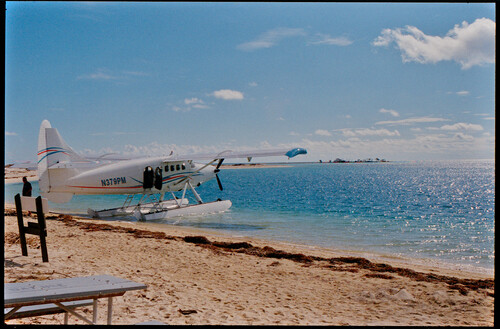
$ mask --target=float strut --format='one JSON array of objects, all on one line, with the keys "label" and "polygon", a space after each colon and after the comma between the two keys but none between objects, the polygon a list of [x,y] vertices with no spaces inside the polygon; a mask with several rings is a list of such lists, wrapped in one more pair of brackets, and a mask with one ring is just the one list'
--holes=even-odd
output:
[{"label": "float strut", "polygon": [[202,204],[203,202],[201,198],[189,181],[187,183],[191,189],[195,197],[199,204]]}]

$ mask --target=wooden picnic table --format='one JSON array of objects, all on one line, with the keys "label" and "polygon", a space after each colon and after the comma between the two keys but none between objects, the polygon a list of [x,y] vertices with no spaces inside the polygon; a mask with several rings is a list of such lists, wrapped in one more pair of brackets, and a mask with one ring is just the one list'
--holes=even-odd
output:
[{"label": "wooden picnic table", "polygon": [[[98,276],[79,277],[49,280],[23,282],[21,283],[4,283],[4,308],[12,308],[4,317],[4,321],[13,316],[17,310],[24,306],[48,304],[51,303],[56,305],[63,310],[77,317],[90,324],[96,324],[97,320],[97,300],[101,298],[108,298],[108,311],[107,324],[111,324],[112,316],[112,297],[121,296],[126,292],[130,290],[138,290],[148,288],[144,284],[108,275],[96,275]],[[93,319],[92,321],[77,313],[74,309],[61,304],[65,302],[77,301],[91,299],[93,300]]]}]

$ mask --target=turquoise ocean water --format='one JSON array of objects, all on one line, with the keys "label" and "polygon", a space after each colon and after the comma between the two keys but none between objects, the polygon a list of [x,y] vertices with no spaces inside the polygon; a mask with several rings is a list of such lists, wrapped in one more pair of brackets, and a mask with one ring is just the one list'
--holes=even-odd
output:
[{"label": "turquoise ocean water", "polygon": [[[441,161],[335,164],[296,164],[283,168],[226,169],[218,173],[225,190],[219,191],[215,180],[205,183],[197,189],[204,201],[212,201],[218,198],[232,200],[233,206],[226,213],[159,221],[154,224],[189,226],[218,231],[238,236],[246,236],[323,247],[397,256],[489,270],[494,269],[495,160],[471,160],[467,161]],[[104,209],[120,206],[126,196],[74,196],[71,202],[64,204],[48,203],[52,211],[86,215],[87,208]],[[22,184],[6,184],[5,189],[5,201],[14,204],[14,195],[21,192]],[[39,195],[37,182],[32,182],[35,196]],[[136,221],[133,217],[119,220]]]}]

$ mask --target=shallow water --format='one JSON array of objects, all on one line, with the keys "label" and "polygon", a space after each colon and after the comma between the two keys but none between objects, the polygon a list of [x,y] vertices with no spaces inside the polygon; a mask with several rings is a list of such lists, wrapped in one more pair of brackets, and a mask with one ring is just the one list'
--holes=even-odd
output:
[{"label": "shallow water", "polygon": [[[197,227],[242,236],[248,236],[323,247],[378,253],[424,259],[430,259],[457,265],[471,265],[475,267],[490,269],[494,268],[494,234],[495,180],[493,160],[472,161],[431,161],[419,162],[336,164],[296,164],[286,168],[260,168],[229,170],[222,170],[219,174],[225,190],[220,192],[214,179],[196,189],[205,201],[212,201],[218,198],[232,200],[233,207],[225,213],[185,218],[175,218],[154,223]],[[87,208],[104,209],[120,206],[125,196],[75,196],[71,202],[64,204],[49,203],[52,210],[75,214],[86,214]],[[14,195],[22,190],[22,184],[8,184],[5,188],[6,201],[12,203]],[[38,195],[38,184],[33,182],[34,196]],[[120,219],[134,221],[134,217]]]}]

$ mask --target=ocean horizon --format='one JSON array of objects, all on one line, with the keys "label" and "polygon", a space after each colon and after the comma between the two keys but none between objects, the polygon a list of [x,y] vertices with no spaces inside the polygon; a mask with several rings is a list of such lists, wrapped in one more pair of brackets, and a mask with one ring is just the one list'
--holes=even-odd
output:
[{"label": "ocean horizon", "polygon": [[[495,160],[448,160],[444,161],[406,161],[367,163],[291,163],[285,168],[240,168],[236,170],[222,170],[219,174],[224,190],[220,192],[215,179],[196,188],[205,202],[221,199],[232,200],[232,207],[224,213],[185,217],[154,221],[151,225],[173,225],[194,227],[241,237],[251,237],[317,247],[399,257],[424,262],[431,262],[481,271],[492,271],[494,267]],[[67,204],[48,203],[51,211],[88,217],[87,209],[107,209],[121,206],[126,197],[122,195],[77,195]],[[5,184],[5,202],[14,204],[14,195],[22,191],[22,183]],[[137,221],[132,217],[115,217],[107,220]],[[33,196],[39,195],[38,184],[35,180],[33,184]],[[193,196],[189,195],[190,203],[195,202]]]}]

